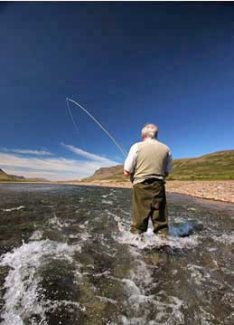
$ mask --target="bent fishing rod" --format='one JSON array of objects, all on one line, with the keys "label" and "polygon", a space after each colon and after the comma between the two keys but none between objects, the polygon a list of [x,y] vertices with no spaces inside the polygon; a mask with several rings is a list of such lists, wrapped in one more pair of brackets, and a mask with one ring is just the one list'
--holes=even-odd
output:
[{"label": "bent fishing rod", "polygon": [[109,138],[120,151],[125,158],[127,154],[127,153],[117,141],[113,136],[97,119],[83,106],[76,101],[72,99],[67,97],[66,100],[68,112],[72,122],[75,128],[78,130],[78,127],[76,122],[72,114],[71,110],[70,103],[72,103],[76,105],[75,108],[80,109],[88,115],[101,129]]}]

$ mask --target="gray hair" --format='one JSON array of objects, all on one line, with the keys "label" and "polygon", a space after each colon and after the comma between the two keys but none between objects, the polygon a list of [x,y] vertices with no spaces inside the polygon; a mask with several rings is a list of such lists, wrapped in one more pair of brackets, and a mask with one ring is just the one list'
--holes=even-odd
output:
[{"label": "gray hair", "polygon": [[145,137],[156,138],[158,133],[158,127],[155,125],[150,123],[148,124],[147,124],[142,128],[141,133],[142,137]]}]

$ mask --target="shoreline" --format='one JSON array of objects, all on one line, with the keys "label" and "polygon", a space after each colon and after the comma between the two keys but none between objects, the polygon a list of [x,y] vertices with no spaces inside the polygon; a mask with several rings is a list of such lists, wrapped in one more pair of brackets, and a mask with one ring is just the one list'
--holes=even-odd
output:
[{"label": "shoreline", "polygon": [[[191,181],[186,181],[173,180],[169,181],[166,181],[166,191],[169,193],[185,194],[193,197],[198,198],[210,200],[223,202],[234,203],[234,180],[212,181],[201,181],[197,180]],[[86,186],[101,187],[124,188],[128,189],[132,188],[132,184],[129,182],[100,181],[86,182],[78,181],[56,182],[52,181],[50,182],[0,182],[0,184],[36,184],[59,185],[67,185]]]},{"label": "shoreline", "polygon": [[[188,195],[197,198],[230,203],[234,203],[234,180],[216,181],[180,181],[175,180],[171,181],[166,181],[166,191],[169,193],[174,193]],[[94,181],[92,182],[65,182],[70,185],[91,186],[104,187],[123,188],[132,188],[132,184],[129,182],[118,182]]]}]

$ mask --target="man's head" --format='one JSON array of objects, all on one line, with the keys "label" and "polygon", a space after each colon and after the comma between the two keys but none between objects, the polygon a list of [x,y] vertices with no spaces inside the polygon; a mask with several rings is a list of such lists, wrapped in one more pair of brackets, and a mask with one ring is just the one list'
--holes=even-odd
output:
[{"label": "man's head", "polygon": [[147,124],[142,128],[141,133],[143,139],[150,138],[152,139],[157,138],[158,131],[158,127],[156,125],[149,123],[151,124]]}]

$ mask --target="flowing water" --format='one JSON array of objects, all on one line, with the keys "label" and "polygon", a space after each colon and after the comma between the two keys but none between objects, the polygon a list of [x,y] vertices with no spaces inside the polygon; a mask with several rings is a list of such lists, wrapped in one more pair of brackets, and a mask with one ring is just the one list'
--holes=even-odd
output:
[{"label": "flowing water", "polygon": [[234,324],[232,313],[234,295],[232,287],[232,265],[233,221],[234,205],[211,202],[178,195],[169,195],[170,236],[166,239],[155,236],[150,227],[142,240],[133,236],[128,232],[131,218],[131,190],[121,189],[52,185],[4,184],[0,186],[1,254],[0,264],[1,306],[1,324],[9,325],[34,324],[94,325],[109,324],[137,325],[172,324]]}]

